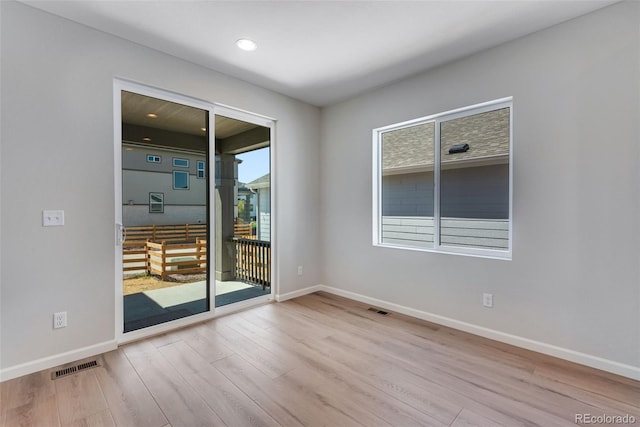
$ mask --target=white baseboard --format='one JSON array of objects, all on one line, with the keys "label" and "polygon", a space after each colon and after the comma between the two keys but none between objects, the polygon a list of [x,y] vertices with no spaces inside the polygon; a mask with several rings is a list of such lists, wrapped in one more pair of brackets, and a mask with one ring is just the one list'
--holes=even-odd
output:
[{"label": "white baseboard", "polygon": [[408,307],[325,285],[318,285],[304,290],[323,291],[340,296],[424,320],[494,340],[566,360],[637,380],[640,380],[640,367],[625,364],[538,341],[506,333],[416,309]]},{"label": "white baseboard", "polygon": [[326,290],[324,285],[317,285],[283,294],[276,294],[274,299],[278,302],[286,301],[287,300],[298,297],[313,293],[319,291]]},{"label": "white baseboard", "polygon": [[67,352],[50,356],[0,370],[0,382],[2,382],[22,376],[61,365],[104,353],[117,349],[117,342],[112,340]]}]

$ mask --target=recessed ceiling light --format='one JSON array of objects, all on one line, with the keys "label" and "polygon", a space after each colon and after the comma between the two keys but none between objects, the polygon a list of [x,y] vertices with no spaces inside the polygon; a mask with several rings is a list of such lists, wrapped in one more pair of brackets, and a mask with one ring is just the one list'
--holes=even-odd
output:
[{"label": "recessed ceiling light", "polygon": [[152,141],[150,140],[152,139],[148,137],[144,137],[143,140],[143,141],[148,142]]},{"label": "recessed ceiling light", "polygon": [[154,119],[158,117],[156,114],[152,113],[148,113],[146,116],[149,118],[150,118]]},{"label": "recessed ceiling light", "polygon": [[236,41],[236,45],[241,49],[245,51],[253,51],[257,49],[257,44],[253,41],[249,39],[240,39]]},{"label": "recessed ceiling light", "polygon": [[203,127],[200,129],[204,132],[206,132],[207,129],[204,127]]}]

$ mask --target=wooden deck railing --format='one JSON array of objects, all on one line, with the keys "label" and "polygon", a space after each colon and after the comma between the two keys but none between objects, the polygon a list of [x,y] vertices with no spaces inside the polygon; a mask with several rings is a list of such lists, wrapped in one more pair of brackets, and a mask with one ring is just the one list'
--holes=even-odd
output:
[{"label": "wooden deck railing", "polygon": [[271,276],[270,265],[271,250],[270,242],[244,238],[234,238],[236,259],[235,268],[235,273],[236,279],[260,285],[264,288],[270,285]]}]

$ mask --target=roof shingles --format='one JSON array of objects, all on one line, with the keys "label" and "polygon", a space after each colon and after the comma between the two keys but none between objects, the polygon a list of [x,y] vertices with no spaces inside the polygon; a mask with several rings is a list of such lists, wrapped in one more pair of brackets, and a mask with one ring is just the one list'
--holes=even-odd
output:
[{"label": "roof shingles", "polygon": [[[509,107],[496,110],[481,113],[441,122],[441,163],[509,155],[510,113]],[[432,166],[434,162],[434,142],[435,126],[433,121],[417,125],[385,132],[382,136],[382,168],[387,171],[394,169]],[[454,144],[469,144],[469,150],[461,153],[449,154],[449,150]]]}]

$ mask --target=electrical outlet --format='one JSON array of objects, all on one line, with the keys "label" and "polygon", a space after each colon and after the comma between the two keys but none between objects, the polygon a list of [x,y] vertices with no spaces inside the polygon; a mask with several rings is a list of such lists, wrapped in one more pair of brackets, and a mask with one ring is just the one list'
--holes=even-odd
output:
[{"label": "electrical outlet", "polygon": [[63,328],[67,326],[67,312],[58,312],[53,314],[53,325],[54,329],[61,328]]},{"label": "electrical outlet", "polygon": [[488,308],[492,308],[493,306],[493,294],[488,293],[484,293],[483,296],[483,306]]},{"label": "electrical outlet", "polygon": [[302,276],[303,274],[303,268],[302,266],[298,266],[297,272],[299,276]]},{"label": "electrical outlet", "polygon": [[57,226],[64,226],[64,210],[43,210],[42,215],[42,223],[44,227]]}]

